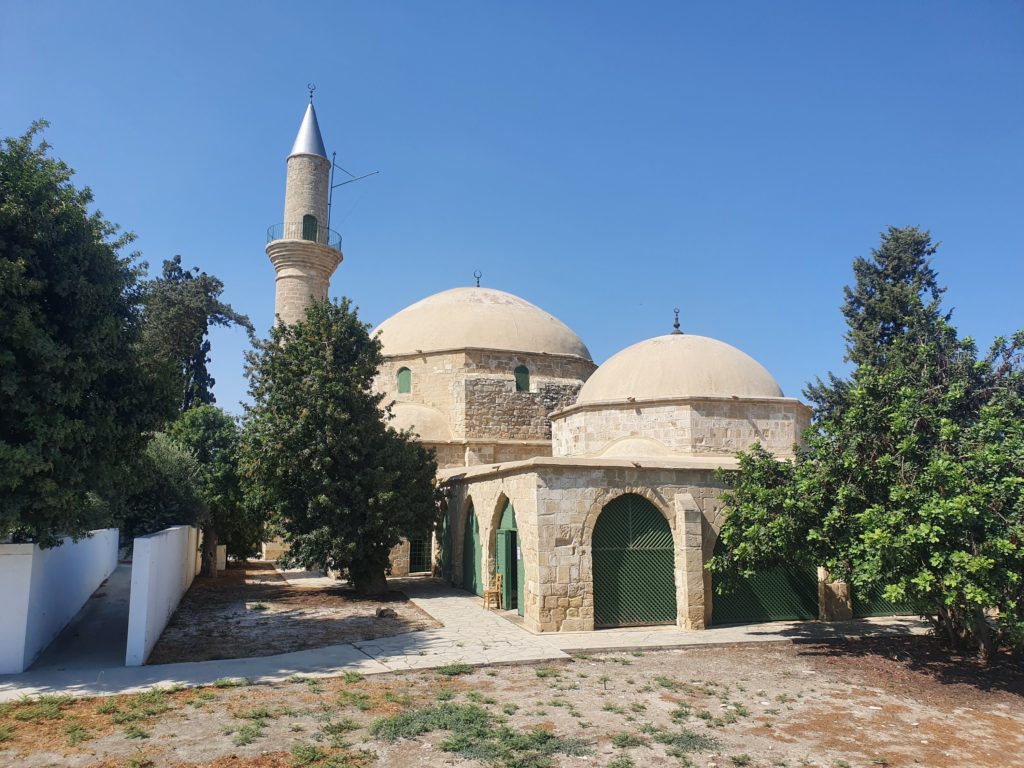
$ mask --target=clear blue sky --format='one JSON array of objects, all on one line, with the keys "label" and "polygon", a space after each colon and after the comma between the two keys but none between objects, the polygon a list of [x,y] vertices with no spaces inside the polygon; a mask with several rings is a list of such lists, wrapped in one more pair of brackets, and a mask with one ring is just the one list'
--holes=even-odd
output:
[{"label": "clear blue sky", "polygon": [[[332,283],[332,295],[350,295],[373,324],[430,293],[468,283],[479,268],[485,285],[516,293],[560,317],[586,341],[598,363],[630,343],[671,330],[672,307],[680,306],[684,330],[725,340],[755,356],[793,396],[814,376],[843,368],[841,295],[853,257],[867,253],[887,224],[926,226],[943,245],[935,261],[960,328],[986,346],[992,337],[1024,326],[1024,5],[1018,2],[550,2],[100,3],[0,0],[0,135],[20,135],[35,117],[52,121],[46,138],[91,188],[105,216],[138,234],[137,245],[152,268],[175,254],[224,280],[226,298],[265,334],[273,315],[273,271],[263,251],[266,228],[282,219],[285,162],[313,80],[325,144],[351,172],[381,171],[379,176],[339,190],[332,226],[343,233],[345,258]],[[246,387],[243,372],[244,333],[218,332],[212,340],[218,402],[236,413]]]}]

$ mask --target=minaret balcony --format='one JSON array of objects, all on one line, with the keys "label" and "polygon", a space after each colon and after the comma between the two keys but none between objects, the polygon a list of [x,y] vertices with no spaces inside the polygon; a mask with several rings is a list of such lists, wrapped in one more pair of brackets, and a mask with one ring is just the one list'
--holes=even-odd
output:
[{"label": "minaret balcony", "polygon": [[342,237],[338,232],[318,225],[315,221],[308,221],[288,222],[273,225],[267,229],[267,243],[281,240],[304,241],[314,242],[331,249],[340,252]]}]

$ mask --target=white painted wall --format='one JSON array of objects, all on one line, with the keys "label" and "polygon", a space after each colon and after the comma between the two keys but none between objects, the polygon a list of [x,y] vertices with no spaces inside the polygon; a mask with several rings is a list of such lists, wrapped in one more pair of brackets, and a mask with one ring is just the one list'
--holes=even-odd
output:
[{"label": "white painted wall", "polygon": [[144,663],[200,568],[199,533],[195,527],[177,526],[134,540],[126,662],[126,666],[140,666]]},{"label": "white painted wall", "polygon": [[40,654],[79,611],[92,594],[116,568],[118,551],[118,529],[113,528],[92,531],[90,537],[76,542],[66,537],[61,546],[44,550],[33,544],[0,544],[0,592],[3,596],[2,620],[0,624],[0,674],[20,673],[29,667]]}]

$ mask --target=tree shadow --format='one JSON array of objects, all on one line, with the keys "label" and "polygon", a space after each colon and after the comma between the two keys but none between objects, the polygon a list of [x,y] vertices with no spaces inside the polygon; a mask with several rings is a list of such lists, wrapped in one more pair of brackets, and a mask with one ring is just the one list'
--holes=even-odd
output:
[{"label": "tree shadow", "polygon": [[933,635],[909,635],[905,633],[888,632],[883,634],[811,639],[794,639],[803,647],[798,655],[826,659],[884,659],[898,664],[905,669],[924,676],[940,684],[950,686],[965,685],[984,692],[998,691],[1024,697],[1024,664],[1007,652],[1002,653],[987,664],[982,663],[978,657],[954,651],[945,646]]}]

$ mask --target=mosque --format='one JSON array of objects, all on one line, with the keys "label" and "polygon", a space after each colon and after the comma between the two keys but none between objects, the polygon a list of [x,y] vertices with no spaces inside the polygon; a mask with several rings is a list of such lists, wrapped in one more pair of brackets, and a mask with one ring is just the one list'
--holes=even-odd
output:
[{"label": "mosque", "polygon": [[[393,551],[392,574],[431,573],[486,598],[488,603],[518,613],[524,626],[534,632],[591,630],[604,627],[666,624],[696,630],[714,624],[785,619],[848,618],[854,607],[844,584],[829,583],[822,573],[783,569],[756,577],[728,595],[715,595],[705,564],[714,551],[723,516],[720,498],[725,485],[716,470],[737,468],[736,452],[759,443],[779,457],[790,457],[812,413],[800,400],[785,396],[770,372],[744,352],[720,340],[682,333],[677,320],[671,333],[637,342],[597,366],[581,338],[551,314],[517,296],[488,287],[456,287],[425,298],[390,317],[376,328],[386,361],[374,385],[394,403],[394,427],[411,429],[436,452],[440,477],[449,499],[443,524],[433,537],[412,538]],[[311,98],[288,160],[284,223],[270,229],[266,251],[276,271],[276,313],[283,323],[299,320],[312,298],[325,299],[330,277],[343,259],[339,236],[328,228],[330,168]]]}]

